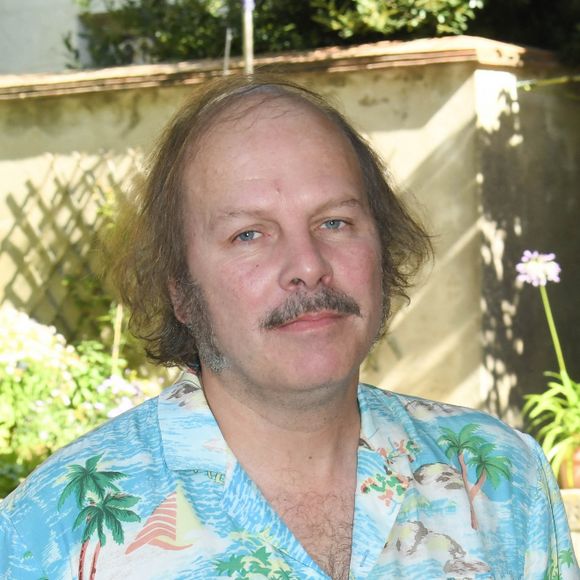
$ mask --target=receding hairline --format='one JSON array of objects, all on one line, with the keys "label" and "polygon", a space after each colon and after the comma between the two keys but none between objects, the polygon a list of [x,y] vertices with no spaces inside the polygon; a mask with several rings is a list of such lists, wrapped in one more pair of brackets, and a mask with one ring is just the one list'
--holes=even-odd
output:
[{"label": "receding hairline", "polygon": [[[228,94],[218,95],[200,108],[197,113],[198,121],[191,129],[186,141],[185,159],[188,163],[194,158],[202,141],[211,134],[213,130],[221,125],[244,120],[244,116],[257,108],[278,102],[280,103],[280,115],[301,109],[308,111],[329,123],[329,127],[337,131],[345,140],[356,155],[352,142],[347,133],[349,128],[338,109],[317,95],[301,87],[295,87],[290,84],[272,83],[245,86]],[[288,108],[283,108],[285,102]],[[259,116],[254,117],[258,120]]]},{"label": "receding hairline", "polygon": [[353,165],[361,185],[361,194],[366,205],[370,205],[369,194],[364,185],[365,180],[362,161],[353,141],[353,136],[359,136],[356,132],[345,120],[340,112],[333,106],[317,95],[301,88],[288,87],[283,84],[265,84],[251,87],[247,90],[235,91],[212,100],[198,110],[197,122],[193,123],[186,140],[180,170],[181,207],[186,207],[187,192],[191,186],[190,177],[198,155],[203,149],[204,142],[211,141],[213,132],[231,124],[233,132],[237,127],[243,130],[251,130],[253,124],[265,119],[274,119],[290,114],[304,113],[312,116],[325,125],[324,130],[332,133],[339,138]]}]

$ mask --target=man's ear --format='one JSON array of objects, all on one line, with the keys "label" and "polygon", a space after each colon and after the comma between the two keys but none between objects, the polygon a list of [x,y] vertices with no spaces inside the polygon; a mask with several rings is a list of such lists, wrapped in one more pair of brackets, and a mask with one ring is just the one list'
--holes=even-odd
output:
[{"label": "man's ear", "polygon": [[187,312],[184,306],[183,293],[178,282],[173,278],[171,278],[168,283],[168,290],[173,308],[174,314],[178,321],[185,325],[189,323]]}]

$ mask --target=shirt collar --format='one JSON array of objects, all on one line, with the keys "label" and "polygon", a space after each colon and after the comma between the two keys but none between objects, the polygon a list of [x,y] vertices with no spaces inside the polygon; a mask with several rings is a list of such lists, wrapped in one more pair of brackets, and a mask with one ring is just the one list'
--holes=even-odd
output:
[{"label": "shirt collar", "polygon": [[409,436],[409,422],[397,397],[376,388],[360,385],[358,392],[358,400],[361,417],[361,433],[359,443],[357,465],[357,485],[355,497],[355,506],[351,568],[357,577],[367,577],[380,556],[398,516],[404,499],[413,478],[411,464],[419,450],[414,439]]},{"label": "shirt collar", "polygon": [[194,470],[202,470],[223,473],[227,473],[236,462],[235,457],[227,445],[207,402],[198,376],[186,372],[176,383],[162,392],[158,399],[158,418],[165,460],[168,467],[171,471]]},{"label": "shirt collar", "polygon": [[[416,443],[408,434],[409,421],[397,397],[365,385],[358,385],[358,402],[361,415],[361,429],[358,453],[351,569],[356,577],[367,577],[381,554],[398,514],[412,478],[411,464],[418,450]],[[173,471],[210,471],[226,474],[225,497],[227,512],[242,528],[263,534],[252,515],[263,499],[255,485],[243,471],[226,443],[204,395],[199,377],[187,373],[175,384],[163,392],[158,398],[158,417],[166,464]],[[272,525],[269,529],[269,542],[312,567],[317,567],[301,546],[291,539],[290,533],[280,519],[272,516]]]},{"label": "shirt collar", "polygon": [[[158,417],[166,464],[173,471],[198,469],[225,473],[237,462],[226,442],[206,400],[199,377],[192,373],[185,372],[179,381],[161,393],[158,399]],[[361,428],[359,452],[363,450],[380,455],[389,470],[407,477],[411,476],[410,463],[417,451],[403,426],[404,417],[399,416],[399,404],[395,397],[383,391],[363,385],[358,386],[358,402],[361,415]]]}]

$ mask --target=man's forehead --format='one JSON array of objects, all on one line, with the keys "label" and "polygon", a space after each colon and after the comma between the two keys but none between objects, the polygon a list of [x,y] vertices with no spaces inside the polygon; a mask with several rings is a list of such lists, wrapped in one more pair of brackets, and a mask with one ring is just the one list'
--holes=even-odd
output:
[{"label": "man's forehead", "polygon": [[277,119],[281,121],[289,118],[301,116],[307,116],[325,126],[329,132],[343,134],[335,122],[330,119],[326,112],[310,102],[296,95],[288,94],[281,94],[263,91],[257,91],[250,94],[241,96],[229,102],[201,127],[196,140],[197,146],[193,144],[193,153],[201,146],[202,142],[206,143],[217,133],[230,130],[238,132],[245,132],[252,129],[260,121],[271,121],[275,127]]},{"label": "man's forehead", "polygon": [[[321,202],[342,200],[357,197],[366,205],[360,162],[351,142],[333,119],[310,103],[286,96],[266,94],[247,95],[224,109],[198,141],[184,169],[183,182],[188,207],[199,209],[226,211],[231,207],[252,203],[253,209],[272,204],[277,192],[299,192],[319,190],[328,196]],[[231,215],[239,213],[238,208]]]}]

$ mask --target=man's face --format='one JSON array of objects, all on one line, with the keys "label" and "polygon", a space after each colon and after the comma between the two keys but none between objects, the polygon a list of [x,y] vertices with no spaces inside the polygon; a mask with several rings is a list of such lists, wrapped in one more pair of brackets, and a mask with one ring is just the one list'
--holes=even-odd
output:
[{"label": "man's face", "polygon": [[319,113],[285,99],[260,99],[248,100],[222,116],[196,146],[196,154],[185,169],[185,230],[189,273],[194,285],[184,293],[184,308],[199,345],[203,372],[221,373],[248,386],[275,389],[306,389],[343,382],[356,382],[358,368],[376,336],[381,323],[382,299],[379,238],[368,206],[356,157],[343,135]]}]

